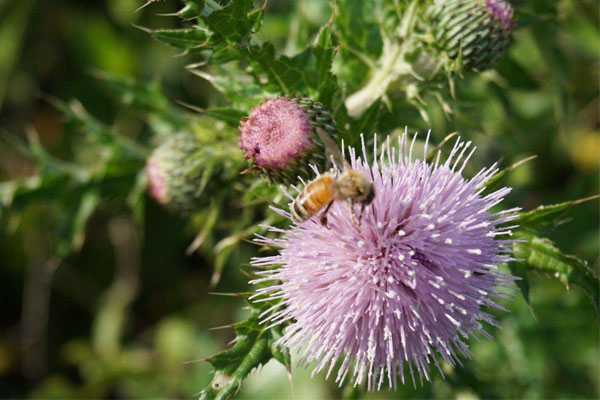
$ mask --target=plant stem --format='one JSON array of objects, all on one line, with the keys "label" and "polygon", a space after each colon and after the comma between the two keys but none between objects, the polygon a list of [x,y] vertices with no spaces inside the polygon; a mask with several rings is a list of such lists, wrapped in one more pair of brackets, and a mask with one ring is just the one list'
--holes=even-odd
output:
[{"label": "plant stem", "polygon": [[350,116],[356,118],[360,117],[375,101],[384,95],[388,87],[392,82],[396,81],[403,75],[410,75],[412,70],[411,64],[404,61],[404,56],[408,47],[406,43],[410,41],[410,35],[416,20],[418,1],[413,1],[408,7],[398,31],[398,36],[402,41],[400,44],[396,38],[384,38],[384,49],[379,64],[382,66],[373,74],[371,78],[363,88],[348,97],[345,102],[346,107]]}]

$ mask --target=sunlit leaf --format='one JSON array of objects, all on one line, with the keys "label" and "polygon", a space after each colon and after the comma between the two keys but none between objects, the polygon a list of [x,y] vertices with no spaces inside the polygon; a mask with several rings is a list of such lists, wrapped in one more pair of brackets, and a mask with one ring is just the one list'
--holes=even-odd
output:
[{"label": "sunlit leaf", "polygon": [[597,310],[600,310],[600,282],[586,262],[581,260],[574,256],[562,253],[549,239],[538,237],[531,233],[523,231],[515,232],[515,237],[523,240],[514,242],[514,251],[515,257],[519,258],[530,270],[535,270],[552,274],[568,287],[572,284],[578,286],[589,296]]}]

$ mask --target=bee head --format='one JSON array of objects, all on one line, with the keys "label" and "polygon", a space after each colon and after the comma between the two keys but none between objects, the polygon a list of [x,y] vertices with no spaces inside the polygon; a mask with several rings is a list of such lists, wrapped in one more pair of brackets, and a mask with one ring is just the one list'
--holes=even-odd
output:
[{"label": "bee head", "polygon": [[365,205],[370,205],[373,200],[375,196],[375,191],[373,183],[370,183],[369,188],[363,201],[361,202]]}]

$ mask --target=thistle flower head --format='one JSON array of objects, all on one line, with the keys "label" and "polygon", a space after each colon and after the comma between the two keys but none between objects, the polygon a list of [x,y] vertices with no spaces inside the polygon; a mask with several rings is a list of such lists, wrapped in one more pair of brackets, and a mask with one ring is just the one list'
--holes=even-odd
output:
[{"label": "thistle flower head", "polygon": [[436,0],[430,7],[427,14],[432,24],[436,47],[450,58],[455,61],[460,55],[463,69],[479,72],[493,67],[509,45],[514,24],[512,6],[504,0]]},{"label": "thistle flower head", "polygon": [[[497,326],[493,317],[484,311],[483,307],[502,308],[495,300],[511,296],[501,288],[511,286],[514,278],[499,272],[496,265],[509,261],[511,241],[509,237],[511,228],[499,225],[516,218],[510,211],[492,213],[491,209],[511,190],[506,188],[484,195],[480,186],[498,170],[494,167],[483,169],[469,180],[460,176],[473,150],[469,143],[457,142],[446,161],[441,164],[439,154],[434,164],[412,159],[414,140],[409,145],[405,133],[396,149],[388,141],[372,164],[366,161],[366,150],[363,143],[363,159],[350,149],[351,166],[372,180],[377,194],[371,205],[365,208],[360,226],[351,221],[349,203],[336,201],[328,213],[328,227],[321,226],[318,215],[288,230],[271,229],[284,235],[279,239],[257,238],[259,242],[281,247],[277,255],[252,259],[253,265],[264,269],[254,282],[264,285],[257,290],[256,299],[280,299],[279,303],[263,313],[265,323],[274,324],[289,323],[278,343],[292,350],[303,350],[303,362],[315,362],[314,373],[326,370],[328,377],[339,360],[336,381],[341,383],[350,372],[355,385],[366,380],[369,390],[379,389],[385,380],[390,387],[395,387],[398,374],[403,383],[407,370],[415,385],[415,371],[420,381],[430,380],[429,363],[435,365],[443,376],[439,363],[440,358],[452,365],[460,363],[459,356],[470,357],[469,349],[463,340],[474,333],[489,337],[481,322]],[[289,213],[280,209],[281,214],[289,218]]]},{"label": "thistle flower head", "polygon": [[199,143],[194,135],[187,133],[178,133],[170,137],[154,150],[147,160],[145,170],[148,181],[148,188],[151,195],[160,203],[178,212],[189,212],[197,205],[204,186],[202,182],[203,166],[193,157],[199,150]]},{"label": "thistle flower head", "polygon": [[277,183],[295,183],[298,175],[307,178],[311,175],[310,163],[325,169],[324,147],[317,134],[315,129],[323,129],[331,136],[337,136],[335,125],[331,116],[320,104],[304,98],[281,98],[269,99],[251,111],[247,119],[240,123],[240,146],[244,153],[244,157],[250,161],[253,170],[263,174],[269,181]]}]

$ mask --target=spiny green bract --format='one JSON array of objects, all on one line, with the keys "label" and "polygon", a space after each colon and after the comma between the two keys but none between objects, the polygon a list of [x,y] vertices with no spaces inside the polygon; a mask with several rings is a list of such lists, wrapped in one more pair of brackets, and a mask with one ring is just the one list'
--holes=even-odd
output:
[{"label": "spiny green bract", "polygon": [[507,3],[501,0],[436,0],[426,12],[427,19],[431,25],[434,41],[432,45],[439,55],[444,54],[451,60],[460,60],[460,66],[463,70],[477,72],[492,68],[504,53],[510,43],[514,23],[512,19],[513,14],[512,7]]}]

